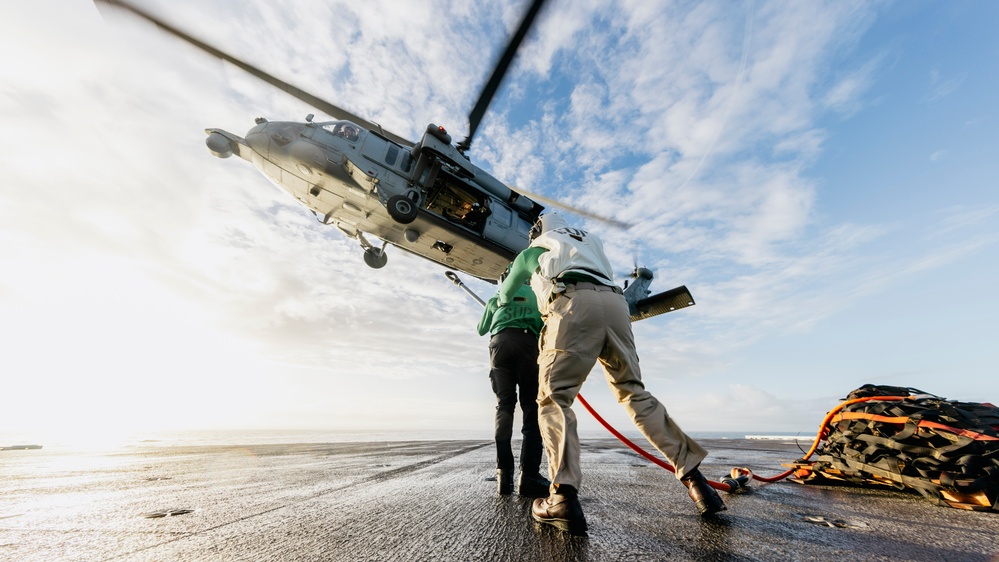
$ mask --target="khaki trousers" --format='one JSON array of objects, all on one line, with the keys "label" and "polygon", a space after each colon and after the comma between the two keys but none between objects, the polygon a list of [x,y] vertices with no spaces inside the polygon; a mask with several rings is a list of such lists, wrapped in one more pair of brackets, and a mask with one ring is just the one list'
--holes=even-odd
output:
[{"label": "khaki trousers", "polygon": [[539,361],[539,424],[546,450],[553,494],[557,483],[579,488],[581,483],[580,452],[575,415],[571,407],[583,383],[597,360],[601,363],[613,394],[651,445],[663,454],[676,469],[676,478],[683,477],[707,456],[707,451],[685,434],[669,416],[664,406],[646,390],[642,381],[627,304],[623,297],[611,288],[587,283],[568,286],[565,292],[551,304],[541,337]]}]

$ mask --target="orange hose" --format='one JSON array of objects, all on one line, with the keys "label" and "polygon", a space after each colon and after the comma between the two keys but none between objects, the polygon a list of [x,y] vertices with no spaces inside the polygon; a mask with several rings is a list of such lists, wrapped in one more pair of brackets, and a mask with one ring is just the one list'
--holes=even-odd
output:
[{"label": "orange hose", "polygon": [[581,394],[577,394],[577,398],[588,412],[611,433],[626,445],[642,456],[661,467],[671,472],[675,472],[675,468],[670,464],[654,456],[643,449],[624,436],[615,429],[598,414],[587,402]]},{"label": "orange hose", "polygon": [[[800,460],[804,461],[812,456],[827,433],[829,423],[836,414],[845,407],[852,404],[874,400],[891,401],[907,400],[910,396],[872,396],[867,397],[845,400],[828,412],[820,425],[817,435],[810,449]],[[675,474],[675,468],[670,464],[652,455],[621,434],[600,416],[588,403],[581,394],[577,394],[577,399],[590,414],[611,433],[630,448],[651,462]],[[736,468],[732,470],[734,478],[736,473],[750,475],[754,480],[771,483],[784,479],[793,473],[792,469],[771,477],[762,477],[752,473],[749,469]],[[731,484],[720,482],[709,481],[710,485],[714,488],[730,492],[736,491]]]}]

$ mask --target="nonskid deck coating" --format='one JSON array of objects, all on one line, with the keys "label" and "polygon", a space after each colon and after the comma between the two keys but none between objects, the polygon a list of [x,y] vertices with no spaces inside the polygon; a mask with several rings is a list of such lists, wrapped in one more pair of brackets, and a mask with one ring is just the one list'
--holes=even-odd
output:
[{"label": "nonskid deck coating", "polygon": [[[701,520],[675,478],[609,438],[583,441],[584,483],[580,498],[590,527],[587,537],[570,537],[530,520],[528,499],[496,496],[493,445],[487,441],[413,441],[405,442],[131,448],[125,452],[83,455],[44,450],[0,452],[0,561],[297,560],[553,560],[800,560],[983,561],[999,559],[999,513],[980,513],[937,507],[915,494],[867,489],[752,483],[750,493],[723,496],[730,509],[714,520]],[[745,465],[761,475],[774,474],[802,454],[794,443],[702,439],[711,454],[701,468],[712,478]]]}]

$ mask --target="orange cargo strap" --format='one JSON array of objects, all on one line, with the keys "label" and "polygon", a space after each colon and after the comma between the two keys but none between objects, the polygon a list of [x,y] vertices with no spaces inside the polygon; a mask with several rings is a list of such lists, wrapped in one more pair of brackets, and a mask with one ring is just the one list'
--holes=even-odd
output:
[{"label": "orange cargo strap", "polygon": [[[895,417],[864,413],[865,412],[841,412],[832,418],[829,423],[836,423],[843,420],[850,420],[863,419],[885,423],[902,424],[906,423],[911,419],[908,417]],[[920,420],[917,425],[919,427],[942,430],[971,439],[983,441],[999,441],[999,437],[991,436],[965,429],[956,428],[935,422],[924,420]]]}]

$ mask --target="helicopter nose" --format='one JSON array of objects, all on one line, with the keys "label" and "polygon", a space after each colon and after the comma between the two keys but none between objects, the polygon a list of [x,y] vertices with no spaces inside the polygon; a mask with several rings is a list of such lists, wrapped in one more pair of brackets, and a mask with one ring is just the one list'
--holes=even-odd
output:
[{"label": "helicopter nose", "polygon": [[263,126],[256,126],[249,131],[245,136],[245,140],[248,146],[254,151],[264,155],[268,155],[270,151],[270,138],[263,130]]},{"label": "helicopter nose", "polygon": [[252,150],[281,167],[292,166],[297,172],[307,175],[325,170],[329,161],[333,161],[332,152],[328,153],[302,136],[307,126],[297,123],[279,122],[275,123],[262,123],[252,128],[246,135],[245,142]]},{"label": "helicopter nose", "polygon": [[264,155],[275,155],[287,153],[287,146],[300,139],[306,125],[298,123],[284,122],[268,122],[264,121],[249,130],[245,138],[248,145],[255,151]]}]

